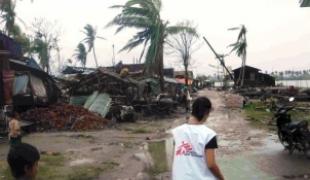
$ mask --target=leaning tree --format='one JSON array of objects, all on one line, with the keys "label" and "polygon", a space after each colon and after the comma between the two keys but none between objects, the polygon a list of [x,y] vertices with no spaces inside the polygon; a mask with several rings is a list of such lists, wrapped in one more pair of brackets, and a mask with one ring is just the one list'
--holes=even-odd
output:
[{"label": "leaning tree", "polygon": [[229,46],[233,48],[232,49],[231,52],[235,51],[237,56],[241,58],[242,60],[241,68],[237,82],[237,86],[243,87],[244,83],[245,73],[246,60],[247,54],[247,40],[246,36],[247,30],[245,26],[243,25],[240,26],[240,27],[228,29],[231,30],[240,30],[238,36],[237,41]]},{"label": "leaning tree", "polygon": [[117,25],[116,34],[126,28],[135,28],[140,29],[128,42],[120,51],[128,50],[129,51],[138,46],[143,44],[143,49],[141,53],[140,57],[144,57],[145,50],[146,51],[145,60],[145,69],[147,74],[157,74],[159,77],[161,90],[164,91],[163,65],[164,45],[167,37],[172,34],[176,34],[182,31],[186,30],[191,33],[192,29],[181,25],[170,26],[168,22],[163,20],[160,15],[161,10],[162,6],[161,0],[128,0],[124,5],[120,5],[112,6],[112,8],[119,8],[122,10],[107,26]]}]

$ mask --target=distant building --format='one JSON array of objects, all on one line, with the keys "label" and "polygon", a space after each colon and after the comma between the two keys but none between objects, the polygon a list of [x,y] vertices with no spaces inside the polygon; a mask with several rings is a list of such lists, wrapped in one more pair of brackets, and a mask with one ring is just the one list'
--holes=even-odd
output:
[{"label": "distant building", "polygon": [[[174,74],[175,79],[176,78],[181,78],[179,79],[185,78],[185,71],[175,71]],[[194,78],[193,72],[192,71],[188,71],[188,79],[189,79],[193,80]]]},{"label": "distant building", "polygon": [[310,0],[300,0],[300,7],[310,7]]},{"label": "distant building", "polygon": [[[262,73],[260,72],[261,70],[250,66],[246,66],[245,68],[244,87],[254,87],[271,86],[275,86],[275,78],[267,74]],[[239,78],[241,72],[241,68],[236,68],[238,69],[233,70],[234,76],[234,81],[237,82]]]}]

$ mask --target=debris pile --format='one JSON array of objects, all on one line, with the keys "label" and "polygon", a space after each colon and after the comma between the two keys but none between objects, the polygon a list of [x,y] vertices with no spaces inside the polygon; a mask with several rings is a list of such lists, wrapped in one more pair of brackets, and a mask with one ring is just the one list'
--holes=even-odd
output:
[{"label": "debris pile", "polygon": [[80,131],[100,129],[104,128],[107,125],[108,121],[98,115],[93,113],[82,107],[65,104],[56,104],[45,108],[36,108],[20,114],[20,118],[26,121],[33,122],[36,128],[36,131],[40,131],[40,132],[44,131],[67,130]]},{"label": "debris pile", "polygon": [[226,94],[225,97],[225,104],[227,108],[242,108],[245,99],[241,96],[236,94]]}]

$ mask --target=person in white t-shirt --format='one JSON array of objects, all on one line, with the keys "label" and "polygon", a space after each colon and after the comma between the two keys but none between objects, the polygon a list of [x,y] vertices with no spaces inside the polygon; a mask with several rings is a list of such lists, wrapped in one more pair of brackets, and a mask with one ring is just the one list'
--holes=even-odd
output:
[{"label": "person in white t-shirt", "polygon": [[209,99],[205,97],[200,97],[195,100],[192,106],[192,111],[191,116],[187,124],[184,124],[173,129],[172,132],[174,139],[174,157],[172,170],[172,174],[173,180],[214,180],[218,179],[221,180],[225,180],[216,162],[215,157],[215,150],[218,146],[217,145],[216,134],[213,130],[209,128],[204,124],[206,121],[212,109],[211,103]]}]

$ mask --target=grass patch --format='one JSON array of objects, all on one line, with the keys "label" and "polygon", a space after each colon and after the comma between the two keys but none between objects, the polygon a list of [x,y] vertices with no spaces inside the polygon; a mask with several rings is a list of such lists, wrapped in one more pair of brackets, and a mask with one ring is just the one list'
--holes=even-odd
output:
[{"label": "grass patch", "polygon": [[257,101],[252,101],[251,103],[246,105],[244,108],[244,112],[246,116],[246,119],[251,122],[251,124],[255,126],[260,128],[264,127],[272,120],[273,114],[272,112],[268,111],[267,110],[267,106],[262,103],[263,102]]},{"label": "grass patch", "polygon": [[[272,120],[273,116],[274,116],[274,112],[270,111],[267,111],[268,107],[263,102],[256,100],[258,101],[252,101],[244,107],[244,112],[246,116],[247,120],[249,120],[251,123],[253,125],[260,128],[266,128]],[[296,109],[294,109],[289,112],[293,121],[297,121],[306,120],[310,123],[310,111],[304,111]],[[303,104],[296,103],[295,107],[298,107]],[[274,125],[275,121],[275,119],[273,123]]]},{"label": "grass patch", "polygon": [[164,146],[166,146],[164,141],[159,141],[161,142],[150,142],[148,146],[149,148],[150,155],[151,155],[154,162],[154,166],[149,170],[149,174],[153,176],[155,176],[161,173],[169,171],[168,170],[168,168],[166,155],[165,151],[166,147]]},{"label": "grass patch", "polygon": [[[36,180],[47,180],[45,179],[52,180],[91,180],[96,178],[102,173],[106,171],[111,170],[118,166],[119,164],[115,162],[110,161],[108,162],[104,162],[98,165],[87,165],[71,167],[65,166],[65,157],[62,155],[41,155],[41,158],[39,162],[39,167],[37,176]],[[0,161],[0,180],[13,180],[8,165],[6,161]]]}]

